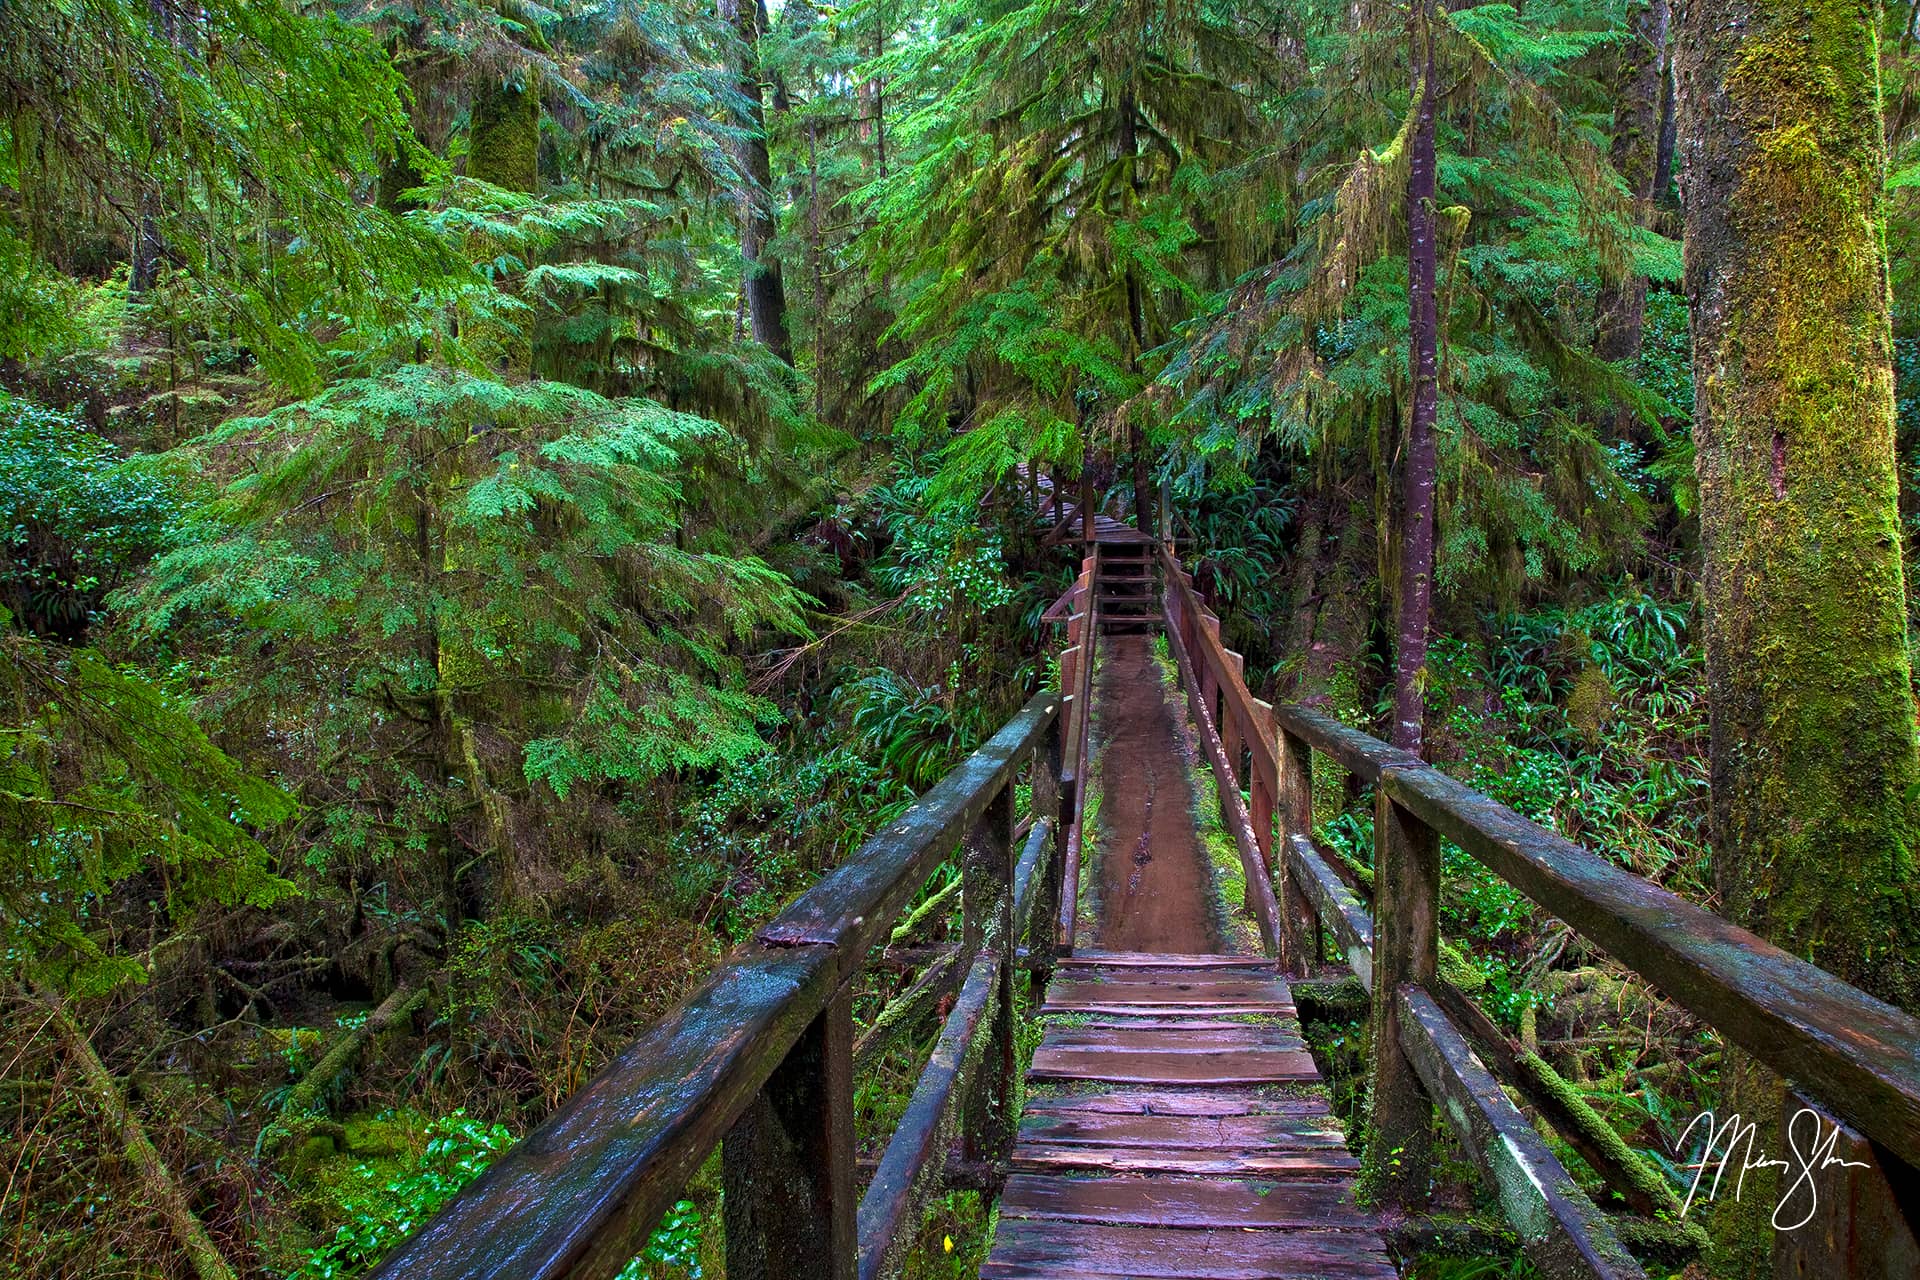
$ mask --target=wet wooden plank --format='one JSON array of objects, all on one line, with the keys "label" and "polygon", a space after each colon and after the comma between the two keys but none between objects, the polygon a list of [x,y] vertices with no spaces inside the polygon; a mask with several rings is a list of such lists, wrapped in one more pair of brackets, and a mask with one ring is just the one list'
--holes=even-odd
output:
[{"label": "wet wooden plank", "polygon": [[1204,1014],[1166,1015],[1161,1012],[1126,1014],[1090,1014],[1080,1010],[1042,1010],[1036,1016],[1043,1018],[1043,1025],[1055,1026],[1067,1023],[1075,1027],[1107,1029],[1220,1030],[1233,1030],[1260,1024],[1243,1019],[1255,1018],[1264,1019],[1273,1016],[1269,1014],[1241,1015],[1243,1021]]},{"label": "wet wooden plank", "polygon": [[1357,1159],[1343,1148],[1255,1151],[1212,1151],[1151,1146],[1084,1146],[1068,1144],[1023,1143],[1013,1152],[1012,1168],[1029,1172],[1093,1172],[1115,1174],[1168,1174],[1218,1176],[1284,1176],[1309,1179],[1348,1178],[1360,1168]]},{"label": "wet wooden plank", "polygon": [[1042,1114],[1024,1116],[1018,1129],[1021,1144],[1058,1145],[1158,1146],[1163,1148],[1317,1150],[1344,1146],[1343,1134],[1330,1116],[1251,1115],[1217,1116],[1116,1115],[1100,1113]]},{"label": "wet wooden plank", "polygon": [[1348,966],[1362,984],[1371,987],[1374,939],[1372,917],[1359,896],[1334,872],[1308,834],[1296,832],[1288,836],[1283,846],[1294,884],[1311,904],[1319,920],[1334,936],[1343,949]]},{"label": "wet wooden plank", "polygon": [[1210,1017],[1293,1017],[1297,1012],[1291,1004],[1281,1005],[1266,1003],[1222,1004],[1167,1004],[1147,1005],[1116,1000],[1109,1000],[1060,1005],[1049,1004],[1043,1007],[1042,1013],[1073,1015],[1078,1014],[1124,1018]]},{"label": "wet wooden plank", "polygon": [[1049,987],[1046,1004],[1063,1008],[1086,1003],[1201,1006],[1216,1005],[1262,1005],[1284,1008],[1291,1006],[1291,993],[1285,984],[1274,980],[1171,981],[1157,980],[1125,981],[1121,980],[1085,981],[1063,978]]},{"label": "wet wooden plank", "polygon": [[1557,1277],[1593,1276],[1594,1280],[1644,1280],[1645,1272],[1623,1246],[1604,1217],[1574,1181],[1435,1002],[1416,986],[1399,989],[1397,1029],[1402,1048],[1422,1083],[1455,1128],[1463,1149],[1481,1168],[1530,1260],[1546,1275]]},{"label": "wet wooden plank", "polygon": [[1037,1079],[1058,1078],[1155,1085],[1186,1084],[1198,1085],[1259,1084],[1319,1079],[1310,1054],[1304,1050],[1247,1050],[1195,1055],[1114,1050],[1051,1047],[1043,1044],[1035,1053],[1029,1075]]},{"label": "wet wooden plank", "polygon": [[1397,1280],[1397,1274],[1382,1248],[1367,1248],[1365,1239],[1348,1232],[1253,1231],[1140,1227],[1017,1219],[1001,1222],[992,1261],[983,1276],[1045,1275],[1051,1277],[1092,1274],[1163,1278],[1192,1277],[1208,1280],[1267,1280],[1271,1277],[1319,1276],[1331,1280]]},{"label": "wet wooden plank", "polygon": [[1278,983],[1272,965],[1209,965],[1205,967],[1148,967],[1141,965],[1083,965],[1075,963],[1060,973],[1060,979],[1069,983],[1191,983],[1196,979],[1210,983]]},{"label": "wet wooden plank", "polygon": [[975,961],[901,1119],[860,1202],[857,1219],[859,1280],[871,1280],[894,1269],[920,1220],[921,1206],[944,1163],[939,1157],[951,1138],[964,1086],[964,1073],[998,984],[1001,961],[991,955]]},{"label": "wet wooden plank", "polygon": [[1000,1200],[1000,1220],[1029,1218],[1121,1225],[1177,1225],[1184,1228],[1263,1228],[1378,1229],[1373,1215],[1355,1205],[1351,1186],[1343,1181],[1282,1182],[1253,1179],[1143,1178],[1070,1178],[1021,1173],[1010,1176]]},{"label": "wet wooden plank", "polygon": [[1061,963],[1075,967],[1092,967],[1170,969],[1258,968],[1270,976],[1276,972],[1273,962],[1258,956],[1152,953],[1084,949]]},{"label": "wet wooden plank", "polygon": [[[1241,797],[1237,773],[1238,734],[1231,754],[1222,742],[1220,730],[1211,713],[1211,701],[1196,685],[1196,673],[1176,627],[1169,626],[1165,634],[1188,692],[1190,707],[1198,724],[1200,745],[1215,776],[1223,822],[1233,839],[1240,858],[1249,907],[1254,911],[1266,952],[1273,955],[1279,951],[1280,918],[1267,861]],[[1231,664],[1214,666],[1211,673],[1222,692],[1225,720],[1252,727],[1251,698]],[[1255,733],[1250,738],[1255,776],[1273,771],[1272,748]],[[1244,709],[1236,722],[1236,707]],[[1211,634],[1205,626],[1200,632]]]},{"label": "wet wooden plank", "polygon": [[1282,1025],[1230,1024],[1222,1028],[1203,1029],[1177,1024],[1170,1026],[1136,1027],[1057,1027],[1047,1030],[1043,1043],[1054,1048],[1077,1048],[1169,1053],[1214,1053],[1253,1050],[1297,1050],[1306,1047],[1300,1035]]},{"label": "wet wooden plank", "polygon": [[1211,1116],[1248,1115],[1330,1115],[1329,1103],[1316,1093],[1308,1096],[1273,1096],[1250,1090],[1199,1090],[1161,1091],[1139,1088],[1048,1096],[1028,1096],[1028,1113],[1063,1113],[1088,1112],[1130,1115]]},{"label": "wet wooden plank", "polygon": [[375,1275],[460,1280],[499,1276],[615,1275],[644,1245],[657,1222],[827,1002],[836,985],[834,958],[827,948],[769,949],[750,943],[665,1021],[633,1044],[414,1235],[388,1255]]}]

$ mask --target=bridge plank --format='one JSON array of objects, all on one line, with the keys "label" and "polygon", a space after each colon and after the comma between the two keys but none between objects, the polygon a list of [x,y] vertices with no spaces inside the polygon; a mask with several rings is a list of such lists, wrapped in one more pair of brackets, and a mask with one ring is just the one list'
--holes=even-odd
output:
[{"label": "bridge plank", "polygon": [[1141,1051],[1056,1048],[1043,1043],[1034,1056],[1029,1075],[1037,1079],[1064,1078],[1155,1085],[1191,1084],[1196,1085],[1242,1084],[1247,1085],[1318,1080],[1318,1076],[1310,1054],[1304,1050],[1257,1050],[1188,1055]]},{"label": "bridge plank", "polygon": [[1103,1274],[1161,1278],[1194,1277],[1209,1280],[1265,1280],[1277,1276],[1311,1275],[1331,1280],[1395,1280],[1397,1273],[1382,1247],[1369,1249],[1357,1233],[1273,1230],[1260,1231],[1129,1226],[1015,1219],[1003,1220],[992,1259],[983,1276]]},{"label": "bridge plank", "polygon": [[1248,1115],[1212,1116],[1117,1115],[1106,1113],[1055,1114],[1039,1113],[1023,1117],[1019,1131],[1021,1141],[1036,1145],[1125,1146],[1152,1145],[1168,1149],[1242,1147],[1291,1150],[1344,1148],[1344,1136],[1330,1116]]},{"label": "bridge plank", "polygon": [[1074,968],[1119,968],[1136,967],[1159,970],[1182,969],[1258,969],[1270,976],[1276,971],[1272,960],[1257,956],[1198,954],[1162,954],[1120,951],[1107,951],[1082,948],[1074,956],[1062,958],[1061,965]]},{"label": "bridge plank", "polygon": [[1329,1115],[1328,1102],[1316,1091],[1303,1095],[1240,1089],[1186,1089],[1161,1091],[1145,1088],[1128,1088],[1063,1094],[1030,1093],[1026,1109],[1030,1113],[1101,1112],[1116,1114],[1143,1114],[1178,1116],[1276,1115]]},{"label": "bridge plank", "polygon": [[1198,1029],[1191,1024],[1176,1021],[1167,1025],[1103,1027],[1061,1026],[1048,1039],[1057,1048],[1137,1051],[1175,1054],[1212,1053],[1232,1051],[1297,1050],[1305,1047],[1300,1035],[1274,1026],[1247,1023],[1229,1024],[1217,1029]]},{"label": "bridge plank", "polygon": [[1372,1215],[1355,1204],[1351,1187],[1336,1181],[1281,1182],[1255,1179],[1174,1178],[1064,1178],[1018,1173],[1010,1176],[1000,1200],[999,1217],[1149,1226],[1177,1223],[1185,1227],[1367,1229],[1377,1226]]}]

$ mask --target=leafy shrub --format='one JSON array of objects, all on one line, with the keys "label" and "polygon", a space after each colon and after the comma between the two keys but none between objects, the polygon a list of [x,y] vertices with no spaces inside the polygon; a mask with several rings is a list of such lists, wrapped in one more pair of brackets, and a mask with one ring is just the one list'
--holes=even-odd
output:
[{"label": "leafy shrub", "polygon": [[345,1219],[328,1242],[316,1249],[294,1275],[294,1280],[341,1280],[359,1273],[413,1232],[511,1146],[514,1138],[504,1124],[487,1124],[458,1110],[430,1122],[425,1150],[401,1172],[382,1181],[371,1165],[361,1165],[356,1171],[360,1185],[342,1198]]},{"label": "leafy shrub", "polygon": [[111,443],[87,431],[76,416],[55,411],[0,391],[0,539],[5,545],[0,564],[0,602],[21,626],[37,635],[75,644],[83,640],[106,595],[159,549],[175,506],[173,487],[157,469],[125,460]]}]

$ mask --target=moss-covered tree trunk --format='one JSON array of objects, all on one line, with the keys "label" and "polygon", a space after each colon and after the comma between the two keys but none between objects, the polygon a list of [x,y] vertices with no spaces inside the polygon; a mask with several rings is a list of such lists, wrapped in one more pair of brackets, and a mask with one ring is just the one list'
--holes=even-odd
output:
[{"label": "moss-covered tree trunk", "polygon": [[[1920,930],[1909,793],[1920,780],[1909,664],[1897,504],[1876,7],[1838,0],[1779,6],[1752,0],[1689,0],[1681,12],[1676,58],[1687,286],[1693,324],[1696,443],[1704,569],[1714,874],[1722,911],[1788,949],[1892,1002],[1920,1009]],[[1722,1269],[1741,1273],[1764,1258],[1771,1188],[1749,1185],[1743,1211],[1721,1208]],[[1730,1054],[1724,1082],[1730,1106],[1768,1125],[1778,1122],[1779,1083],[1745,1057]]]},{"label": "moss-covered tree trunk", "polygon": [[787,330],[786,299],[781,265],[771,250],[777,231],[772,192],[773,182],[765,115],[763,78],[760,67],[760,41],[768,21],[762,0],[720,0],[720,17],[732,25],[736,36],[734,58],[738,89],[747,106],[746,131],[738,145],[738,162],[746,183],[741,195],[742,302],[751,335],[789,365],[793,363],[791,340]]},{"label": "moss-covered tree trunk", "polygon": [[1909,1008],[1920,1008],[1920,923],[1908,793],[1920,780],[1906,631],[1897,499],[1881,126],[1873,9],[1841,0],[1812,0],[1791,10],[1747,0],[1695,1],[1687,10],[1678,65],[1687,251],[1686,276],[1694,336],[1697,465],[1704,550],[1715,870],[1724,910],[1843,977]]},{"label": "moss-covered tree trunk", "polygon": [[[1669,0],[1646,0],[1633,13],[1615,94],[1614,132],[1610,150],[1611,159],[1636,201],[1639,222],[1649,225],[1653,211],[1669,13]],[[1597,306],[1599,320],[1595,353],[1608,360],[1636,359],[1641,350],[1648,280],[1644,275],[1633,275],[1619,284],[1602,289]],[[1634,415],[1622,413],[1622,423],[1635,421]]]},{"label": "moss-covered tree trunk", "polygon": [[518,85],[489,74],[476,90],[471,110],[467,175],[513,191],[533,193],[538,185],[539,101],[535,87]]},{"label": "moss-covered tree trunk", "polygon": [[[533,193],[538,189],[539,97],[534,84],[520,85],[501,79],[497,71],[482,75],[471,102],[466,175],[515,192]],[[533,337],[529,330],[511,324],[490,322],[470,332],[470,342],[483,353],[494,368],[513,379],[524,379],[532,373]]]}]

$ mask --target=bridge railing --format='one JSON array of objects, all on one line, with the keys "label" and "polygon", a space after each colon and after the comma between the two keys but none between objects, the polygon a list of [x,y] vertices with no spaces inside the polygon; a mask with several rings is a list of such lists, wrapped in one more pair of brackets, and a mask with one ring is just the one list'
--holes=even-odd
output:
[{"label": "bridge railing", "polygon": [[[1674,1218],[1680,1205],[1670,1186],[1629,1152],[1536,1056],[1520,1052],[1475,1004],[1438,974],[1439,839],[1448,840],[1787,1081],[1788,1114],[1811,1108],[1846,1166],[1813,1158],[1820,1194],[1815,1219],[1799,1230],[1774,1233],[1777,1276],[1920,1275],[1914,1228],[1920,1214],[1920,1022],[1716,915],[1544,829],[1419,759],[1305,706],[1262,704],[1247,693],[1240,665],[1176,558],[1162,550],[1168,635],[1183,668],[1223,791],[1239,799],[1243,742],[1251,803],[1245,843],[1257,846],[1279,886],[1275,949],[1298,969],[1331,938],[1355,974],[1371,988],[1373,1073],[1367,1168],[1384,1199],[1414,1205],[1427,1188],[1436,1102],[1545,1275],[1635,1277],[1644,1273],[1620,1242],[1627,1223],[1598,1211],[1501,1087],[1514,1086],[1608,1183],[1613,1195],[1641,1213]],[[1375,788],[1375,843],[1371,911],[1356,878],[1341,875],[1313,836],[1312,754],[1317,750]],[[1816,1141],[1807,1129],[1778,1138],[1810,1153]],[[1791,1152],[1753,1149],[1754,1158],[1795,1158]],[[1741,1175],[1744,1152],[1730,1156],[1729,1176]]]},{"label": "bridge railing", "polygon": [[[977,1180],[1010,1152],[1014,1117],[1016,968],[1046,973],[1063,935],[1070,946],[1073,894],[1067,868],[1078,849],[1087,700],[1097,626],[1096,558],[1089,555],[1072,592],[1063,689],[1037,695],[989,741],[731,955],[694,995],[612,1063],[384,1260],[376,1276],[433,1280],[615,1276],[635,1257],[692,1175],[720,1149],[727,1271],[736,1276],[869,1278],[893,1272],[920,1225],[924,1200],[952,1176]],[[956,854],[961,859],[961,940],[949,963],[958,991],[903,1116],[861,1193],[853,1113],[856,1042],[852,1012],[856,983],[932,873]],[[1030,782],[1030,825],[1016,824],[1016,801],[1023,772]]]}]

